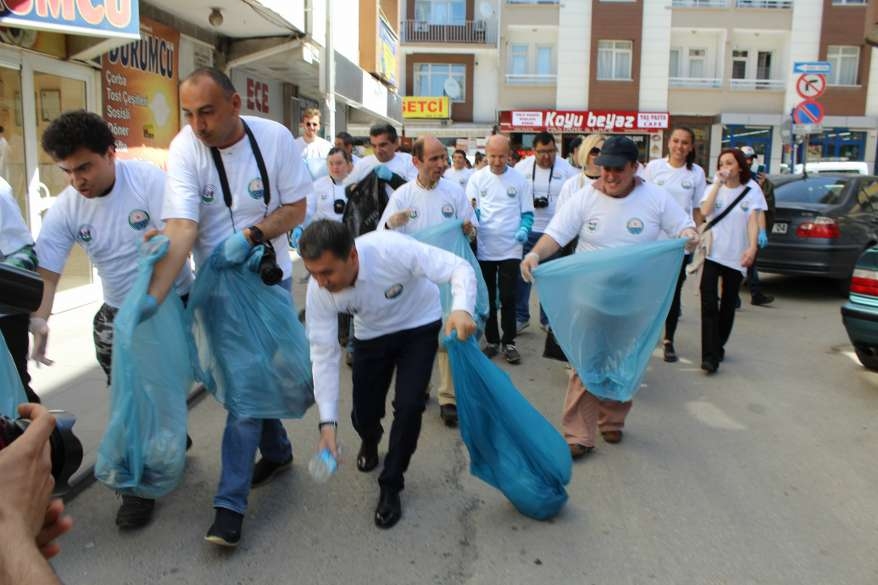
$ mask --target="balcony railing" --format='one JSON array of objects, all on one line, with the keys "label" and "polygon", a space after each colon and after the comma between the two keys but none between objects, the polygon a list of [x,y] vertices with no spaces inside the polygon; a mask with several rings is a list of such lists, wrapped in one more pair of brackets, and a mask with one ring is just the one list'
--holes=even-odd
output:
[{"label": "balcony railing", "polygon": [[793,0],[736,0],[736,6],[739,8],[753,8],[776,9],[791,9],[793,5]]},{"label": "balcony railing", "polygon": [[766,91],[781,91],[785,89],[786,85],[786,80],[751,79],[730,79],[730,87],[732,90],[757,91],[761,90]]},{"label": "balcony railing", "polygon": [[690,88],[720,88],[722,84],[722,80],[719,78],[701,78],[679,77],[669,77],[669,87]]},{"label": "balcony railing", "polygon": [[506,74],[506,83],[510,85],[544,85],[556,83],[557,75],[555,74]]},{"label": "balcony railing", "polygon": [[677,8],[727,8],[729,5],[729,0],[672,0],[672,7]]},{"label": "balcony railing", "polygon": [[402,37],[402,43],[426,43],[483,44],[491,45],[497,43],[497,30],[495,25],[484,20],[472,21],[466,21],[459,24],[438,24],[427,21],[405,20],[401,22]]}]

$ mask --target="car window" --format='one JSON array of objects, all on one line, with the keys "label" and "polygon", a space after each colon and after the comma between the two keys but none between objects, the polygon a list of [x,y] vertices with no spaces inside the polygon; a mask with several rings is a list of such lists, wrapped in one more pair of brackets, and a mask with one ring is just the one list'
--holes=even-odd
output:
[{"label": "car window", "polygon": [[861,182],[857,192],[857,203],[852,211],[871,212],[878,210],[878,181],[873,180],[865,181]]},{"label": "car window", "polygon": [[824,177],[812,175],[805,179],[792,181],[778,186],[775,190],[775,198],[777,203],[794,203],[825,204],[829,205],[841,203],[849,179],[834,177]]}]

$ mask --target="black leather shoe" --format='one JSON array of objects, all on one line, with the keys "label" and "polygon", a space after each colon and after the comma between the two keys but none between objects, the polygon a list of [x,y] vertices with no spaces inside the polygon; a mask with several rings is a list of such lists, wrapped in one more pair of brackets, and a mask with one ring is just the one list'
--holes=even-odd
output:
[{"label": "black leather shoe", "polygon": [[362,472],[368,472],[374,469],[379,464],[378,450],[378,441],[363,441],[357,456],[357,462],[356,460],[357,469]]},{"label": "black leather shoe", "polygon": [[293,463],[293,456],[291,455],[286,461],[280,462],[275,462],[262,458],[255,464],[253,474],[251,481],[251,487],[259,487],[268,483],[278,474],[286,470],[290,469]]},{"label": "black leather shoe", "polygon": [[751,296],[751,304],[757,306],[761,306],[769,304],[773,302],[774,298],[773,296],[764,294],[761,292]]},{"label": "black leather shoe", "polygon": [[187,434],[186,441],[186,451],[188,452],[191,448],[193,446],[193,442],[190,436],[190,435]]},{"label": "black leather shoe", "polygon": [[240,540],[242,530],[243,515],[224,508],[216,508],[215,520],[205,536],[205,540],[217,545],[227,547],[236,547]]},{"label": "black leather shoe", "polygon": [[380,493],[379,502],[375,514],[375,522],[376,526],[386,529],[395,525],[401,517],[401,505],[399,492],[388,488],[382,488]]},{"label": "black leather shoe", "polygon": [[712,361],[708,360],[703,360],[701,365],[701,369],[705,371],[708,374],[714,374],[718,369],[718,364]]},{"label": "black leather shoe", "polygon": [[678,357],[675,351],[673,343],[669,341],[665,341],[663,345],[663,357],[664,361],[669,363],[673,363],[678,361]]},{"label": "black leather shoe", "polygon": [[122,503],[117,513],[115,521],[116,525],[121,529],[134,529],[143,527],[150,522],[153,514],[155,504],[155,500],[126,495],[122,495]]},{"label": "black leather shoe", "polygon": [[446,426],[454,428],[458,426],[458,416],[456,407],[457,406],[450,404],[440,406],[440,417]]}]

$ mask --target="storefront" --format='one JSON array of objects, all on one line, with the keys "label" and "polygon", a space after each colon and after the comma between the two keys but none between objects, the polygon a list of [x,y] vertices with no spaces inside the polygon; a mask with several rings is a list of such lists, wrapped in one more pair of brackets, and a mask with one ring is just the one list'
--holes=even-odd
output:
[{"label": "storefront", "polygon": [[647,162],[652,159],[661,157],[664,131],[669,128],[669,114],[664,112],[598,111],[527,110],[529,111],[500,111],[499,129],[510,136],[514,148],[524,156],[531,154],[534,136],[541,132],[551,132],[555,137],[556,142],[561,148],[561,156],[567,156],[569,142],[579,135],[586,136],[593,133],[612,134],[624,134],[633,140],[638,147],[641,162]]},{"label": "storefront", "polygon": [[759,164],[765,164],[765,172],[772,172],[771,159],[773,136],[773,126],[752,126],[746,125],[724,124],[722,128],[722,149],[737,148],[748,146],[752,147],[758,156]]}]

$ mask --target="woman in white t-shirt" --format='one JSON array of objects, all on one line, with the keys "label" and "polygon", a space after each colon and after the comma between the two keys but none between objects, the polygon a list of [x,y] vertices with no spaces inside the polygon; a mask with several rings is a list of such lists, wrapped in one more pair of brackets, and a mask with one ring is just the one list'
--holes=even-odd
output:
[{"label": "woman in white t-shirt", "polygon": [[[741,151],[736,149],[726,149],[721,152],[717,165],[718,171],[712,184],[701,201],[700,209],[705,219],[710,221],[731,207],[727,214],[710,229],[712,236],[712,245],[704,263],[700,285],[702,326],[702,369],[709,374],[715,373],[725,354],[724,347],[731,333],[741,283],[748,267],[752,265],[756,258],[758,229],[757,212],[766,208],[764,196],[757,183],[752,180],[751,172]],[[722,294],[718,300],[719,282],[722,278]]]},{"label": "woman in white t-shirt", "polygon": [[[702,220],[699,206],[706,187],[705,173],[701,167],[695,163],[695,134],[690,128],[680,127],[672,131],[667,144],[669,153],[666,158],[653,160],[645,167],[645,179],[663,188],[698,225]],[[691,255],[687,253],[683,259],[672,303],[665,321],[665,333],[663,343],[664,361],[672,363],[678,360],[673,342],[680,314],[682,285],[685,280],[685,267],[691,260]]]}]

